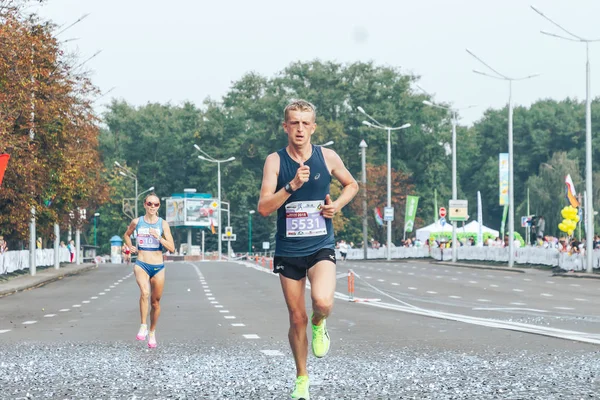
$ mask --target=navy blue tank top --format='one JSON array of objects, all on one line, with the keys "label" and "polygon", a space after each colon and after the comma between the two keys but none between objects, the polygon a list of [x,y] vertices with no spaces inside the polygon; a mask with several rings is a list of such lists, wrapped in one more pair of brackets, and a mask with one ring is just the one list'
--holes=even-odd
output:
[{"label": "navy blue tank top", "polygon": [[[312,156],[303,164],[310,167],[310,174],[309,181],[291,195],[283,205],[277,210],[277,229],[275,251],[275,255],[289,257],[302,257],[311,255],[324,248],[335,249],[335,243],[332,220],[325,218],[320,214],[321,208],[330,189],[331,176],[329,172],[320,146],[313,146]],[[280,159],[279,173],[276,191],[278,191],[288,183],[293,180],[300,165],[290,157],[285,147],[277,152]]]}]

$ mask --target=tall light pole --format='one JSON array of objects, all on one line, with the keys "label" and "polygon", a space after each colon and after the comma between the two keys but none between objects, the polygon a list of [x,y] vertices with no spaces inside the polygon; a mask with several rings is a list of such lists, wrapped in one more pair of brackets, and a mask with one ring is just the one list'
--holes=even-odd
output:
[{"label": "tall light pole", "polygon": [[94,246],[97,247],[97,217],[101,214],[96,212],[94,215]]},{"label": "tall light pole", "polygon": [[136,175],[132,171],[127,168],[123,167],[119,162],[115,161],[114,162],[115,166],[119,169],[119,174],[134,180],[135,182],[135,213],[134,218],[138,218],[138,206],[137,202],[138,194],[138,180]]},{"label": "tall light pole", "polygon": [[248,254],[250,255],[252,252],[252,216],[255,212],[255,210],[249,210],[248,215],[248,224],[249,230],[248,243]]},{"label": "tall light pole", "polygon": [[217,164],[218,168],[218,211],[219,209],[218,216],[218,260],[220,261],[222,258],[222,251],[221,224],[221,214],[222,210],[221,201],[221,163],[230,162],[235,160],[235,157],[229,157],[228,159],[218,160],[212,157],[203,151],[199,146],[195,144],[194,146],[198,151],[202,152],[205,156],[201,155],[198,156],[199,159]]},{"label": "tall light pole", "polygon": [[537,8],[530,6],[534,11],[570,36],[567,37],[543,31],[540,33],[550,36],[573,42],[585,43],[586,49],[586,195],[585,202],[586,242],[585,248],[586,250],[586,271],[590,273],[593,272],[594,224],[593,197],[592,154],[592,140],[591,117],[591,85],[589,53],[589,44],[593,42],[598,42],[600,39],[596,39],[592,40],[583,38],[567,30],[544,14]]},{"label": "tall light pole", "polygon": [[366,149],[368,146],[365,140],[361,140],[359,147],[361,150],[361,170],[362,192],[363,219],[363,259],[366,260],[368,253],[368,236],[367,213],[367,202],[366,169]]},{"label": "tall light pole", "polygon": [[[371,116],[365,112],[362,107],[357,107],[358,111],[374,122],[365,121],[361,122],[366,126],[387,131],[387,208],[388,210],[392,209],[391,200],[391,131],[406,129],[412,125],[408,123],[398,127],[389,127],[381,124]],[[391,251],[390,247],[391,245],[392,221],[388,220],[387,223],[387,233],[386,256],[388,261],[391,260]]]},{"label": "tall light pole", "polygon": [[[458,109],[435,104],[430,101],[424,100],[422,104],[446,110],[451,113],[452,133],[452,200],[458,200],[457,195],[457,158],[456,135],[456,130],[458,122]],[[452,224],[452,261],[457,262],[457,241],[456,224]],[[468,109],[475,106],[469,106],[462,109]]]},{"label": "tall light pole", "polygon": [[509,85],[508,123],[508,138],[509,170],[509,256],[508,267],[514,267],[514,189],[513,146],[513,112],[512,89],[512,85],[513,81],[519,81],[529,79],[537,76],[540,74],[534,74],[519,78],[511,78],[500,73],[468,49],[465,49],[468,53],[494,73],[495,74],[490,74],[476,70],[473,70],[475,73],[499,80],[507,81]]}]

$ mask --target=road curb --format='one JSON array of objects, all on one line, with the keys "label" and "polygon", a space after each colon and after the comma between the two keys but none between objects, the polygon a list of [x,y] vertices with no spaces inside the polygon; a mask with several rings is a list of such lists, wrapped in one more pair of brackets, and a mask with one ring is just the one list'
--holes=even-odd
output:
[{"label": "road curb", "polygon": [[[39,275],[31,277],[31,276],[18,277],[11,280],[4,284],[12,287],[4,289],[0,288],[0,298],[23,291],[36,288],[69,276],[76,275],[97,268],[97,264],[86,264],[80,268],[67,270],[65,268],[57,270],[53,274],[46,276]],[[25,282],[18,282],[19,279],[28,280]]]}]

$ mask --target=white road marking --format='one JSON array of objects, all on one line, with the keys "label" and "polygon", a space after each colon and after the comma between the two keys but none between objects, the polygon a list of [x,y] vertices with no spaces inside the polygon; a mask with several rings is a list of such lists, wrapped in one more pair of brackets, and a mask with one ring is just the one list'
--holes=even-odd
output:
[{"label": "white road marking", "polygon": [[520,289],[511,289],[515,292],[524,292],[524,290]]},{"label": "white road marking", "polygon": [[556,282],[552,281],[546,281],[546,283],[550,284],[554,284]]},{"label": "white road marking", "polygon": [[567,307],[554,307],[555,309],[562,310],[575,310],[575,308]]},{"label": "white road marking", "polygon": [[476,284],[479,282],[475,281],[472,281],[472,280],[467,283]]},{"label": "white road marking", "polygon": [[105,292],[100,292],[99,295],[105,295]]},{"label": "white road marking", "polygon": [[110,290],[112,289],[106,289],[103,291],[108,292],[112,291]]},{"label": "white road marking", "polygon": [[21,324],[25,325],[29,325],[37,323],[37,321],[33,320],[29,321],[26,321]]},{"label": "white road marking", "polygon": [[223,308],[223,305],[218,305],[220,304],[216,305],[215,304],[215,308]]},{"label": "white road marking", "polygon": [[12,331],[9,329],[5,330],[0,330],[0,334],[6,333]]},{"label": "white road marking", "polygon": [[225,319],[236,319],[236,317],[234,316],[224,316]]},{"label": "white road marking", "polygon": [[66,312],[70,311],[70,309],[60,309],[59,312]]},{"label": "white road marking", "polygon": [[213,294],[211,293],[205,293],[206,296],[213,296]]},{"label": "white road marking", "polygon": [[232,323],[231,325],[235,327],[243,327],[246,325],[242,323]]},{"label": "white road marking", "polygon": [[229,313],[229,311],[227,310],[219,310],[220,313]]},{"label": "white road marking", "polygon": [[56,314],[47,314],[43,316],[46,318],[50,318],[56,316]]},{"label": "white road marking", "polygon": [[95,299],[98,299],[98,297],[94,296],[89,298],[93,300]]},{"label": "white road marking", "polygon": [[509,304],[513,305],[522,306],[526,305],[526,303],[516,302],[512,302]]},{"label": "white road marking", "polygon": [[382,279],[378,279],[378,282],[384,282],[386,281]]},{"label": "white road marking", "polygon": [[545,313],[548,311],[544,310],[537,309],[523,308],[509,307],[499,308],[488,307],[486,308],[473,308],[473,310],[497,311],[520,311],[518,310],[525,311],[529,311],[536,312]]},{"label": "white road marking", "polygon": [[425,293],[432,294],[437,294],[437,292],[433,291],[428,291]]},{"label": "white road marking", "polygon": [[488,285],[491,287],[495,287],[496,288],[500,286],[493,284]]},{"label": "white road marking", "polygon": [[575,287],[579,287],[582,285],[576,284],[571,284],[569,286]]},{"label": "white road marking", "polygon": [[417,288],[413,287],[408,287],[409,290],[417,290]]},{"label": "white road marking", "polygon": [[526,278],[524,278],[524,281],[532,281],[532,279]]},{"label": "white road marking", "polygon": [[546,297],[553,297],[553,295],[548,293],[542,293],[539,295]]},{"label": "white road marking", "polygon": [[87,304],[91,302],[89,300],[85,300],[81,302],[84,304]]},{"label": "white road marking", "polygon": [[208,289],[205,289],[204,292],[209,292],[212,290]]},{"label": "white road marking", "polygon": [[490,302],[490,300],[486,299],[477,299],[478,302]]},{"label": "white road marking", "polygon": [[244,338],[249,339],[260,339],[260,337],[256,334],[243,334]]},{"label": "white road marking", "polygon": [[590,300],[586,299],[580,298],[576,298],[573,300],[577,301],[586,302]]},{"label": "white road marking", "polygon": [[460,299],[461,297],[462,296],[451,295],[447,297],[455,299]]},{"label": "white road marking", "polygon": [[220,302],[216,301],[212,301],[209,303],[213,304],[217,304]]},{"label": "white road marking", "polygon": [[[277,350],[261,350],[261,352],[268,356],[283,356],[284,354]],[[314,386],[314,381],[313,384]]]},{"label": "white road marking", "polygon": [[400,285],[398,283],[394,282],[393,281],[392,285],[396,286]]},{"label": "white road marking", "polygon": [[451,278],[451,280],[456,281],[458,281],[458,278]]},{"label": "white road marking", "polygon": [[71,306],[74,308],[78,308],[82,306],[80,304],[76,304]]}]

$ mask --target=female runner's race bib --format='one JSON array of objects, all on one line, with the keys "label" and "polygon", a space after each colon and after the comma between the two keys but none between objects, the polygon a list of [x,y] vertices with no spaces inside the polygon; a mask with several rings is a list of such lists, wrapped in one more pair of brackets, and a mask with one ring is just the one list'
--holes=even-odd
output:
[{"label": "female runner's race bib", "polygon": [[161,245],[160,240],[156,238],[150,234],[150,228],[143,227],[138,229],[137,239],[138,247],[143,247],[149,250],[161,250]]},{"label": "female runner's race bib", "polygon": [[321,236],[327,234],[325,219],[321,214],[321,212],[324,201],[320,200],[318,201],[301,201],[288,203],[285,207],[286,215],[286,237],[309,236]]}]

